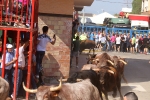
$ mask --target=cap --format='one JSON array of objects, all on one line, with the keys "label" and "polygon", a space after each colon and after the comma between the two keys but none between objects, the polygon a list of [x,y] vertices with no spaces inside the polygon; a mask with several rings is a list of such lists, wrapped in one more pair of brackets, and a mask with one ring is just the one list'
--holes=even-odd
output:
[{"label": "cap", "polygon": [[11,44],[6,44],[6,48],[13,48],[13,45]]}]

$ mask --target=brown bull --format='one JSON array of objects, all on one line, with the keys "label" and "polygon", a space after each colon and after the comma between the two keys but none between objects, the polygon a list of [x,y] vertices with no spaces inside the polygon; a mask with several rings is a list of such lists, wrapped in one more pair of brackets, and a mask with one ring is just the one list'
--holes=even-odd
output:
[{"label": "brown bull", "polygon": [[[9,100],[9,98],[7,98],[9,94],[9,89],[11,89],[9,88],[9,83],[4,79],[0,76],[0,100]],[[7,99],[6,98],[7,98]]]},{"label": "brown bull", "polygon": [[117,70],[113,67],[109,66],[111,67],[107,66],[103,66],[105,67],[101,67],[99,72],[100,76],[100,82],[102,86],[102,92],[104,93],[106,100],[108,100],[108,96],[107,92],[109,92],[113,91],[113,92],[112,96],[115,97],[116,97],[117,93],[117,89],[118,89],[120,96],[121,100],[123,100],[123,97],[121,91],[121,81],[120,83],[119,78]]},{"label": "brown bull", "polygon": [[124,76],[124,68],[127,63],[127,61],[126,63],[124,58],[116,57],[118,56],[113,56],[112,58],[117,69],[118,75],[119,73],[120,83],[121,81],[121,76],[125,82],[128,83],[125,77]]},{"label": "brown bull", "polygon": [[89,79],[84,80],[80,82],[74,83],[66,83],[62,84],[62,80],[61,78],[59,86],[56,87],[52,86],[41,86],[37,89],[33,90],[31,90],[25,87],[23,83],[23,89],[24,87],[25,91],[32,93],[36,93],[37,100],[101,100],[100,98],[98,89],[93,85],[92,84]]},{"label": "brown bull", "polygon": [[80,41],[80,52],[81,54],[83,50],[88,49],[89,49],[89,54],[92,48],[93,50],[93,55],[95,51],[94,49],[96,45],[94,41],[90,40],[86,39],[88,40],[84,40]]},{"label": "brown bull", "polygon": [[93,56],[94,58],[89,57],[87,63],[91,62],[91,64],[95,64],[100,67],[103,66],[114,66],[114,63],[112,61],[110,56],[106,53],[101,53],[103,54],[98,54]]}]

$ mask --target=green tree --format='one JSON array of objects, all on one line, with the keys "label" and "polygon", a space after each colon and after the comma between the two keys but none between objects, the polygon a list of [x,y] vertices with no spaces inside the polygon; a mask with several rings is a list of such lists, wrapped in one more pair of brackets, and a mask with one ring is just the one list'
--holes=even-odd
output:
[{"label": "green tree", "polygon": [[133,0],[132,5],[132,14],[140,14],[141,12],[141,10],[142,0]]}]

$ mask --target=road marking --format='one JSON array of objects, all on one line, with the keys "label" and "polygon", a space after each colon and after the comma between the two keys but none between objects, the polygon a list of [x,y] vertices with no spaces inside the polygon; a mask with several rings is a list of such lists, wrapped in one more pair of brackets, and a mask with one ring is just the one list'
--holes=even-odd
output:
[{"label": "road marking", "polygon": [[127,85],[131,87],[130,88],[134,91],[145,92],[147,91],[140,85],[130,84],[129,84]]}]

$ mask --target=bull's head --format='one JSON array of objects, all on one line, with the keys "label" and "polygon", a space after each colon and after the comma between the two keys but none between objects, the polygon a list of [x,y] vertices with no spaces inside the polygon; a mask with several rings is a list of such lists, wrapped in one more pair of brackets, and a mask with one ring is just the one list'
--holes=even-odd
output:
[{"label": "bull's head", "polygon": [[60,89],[61,91],[62,85],[62,77],[60,80],[59,86],[56,87],[52,86],[41,86],[37,89],[29,89],[26,87],[25,86],[23,82],[23,87],[26,92],[32,93],[36,93],[36,96],[37,100],[52,100],[56,97],[58,96]]},{"label": "bull's head", "polygon": [[100,73],[100,83],[103,84],[108,83],[105,81],[109,79],[110,74],[114,74],[115,73],[111,70],[109,70],[105,68],[101,68],[100,71],[99,75]]}]

